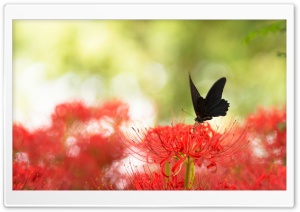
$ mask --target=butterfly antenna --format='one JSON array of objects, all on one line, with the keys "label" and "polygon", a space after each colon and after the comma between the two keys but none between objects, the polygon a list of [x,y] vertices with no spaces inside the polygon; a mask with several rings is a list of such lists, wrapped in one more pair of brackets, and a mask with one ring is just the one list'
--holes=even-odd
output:
[{"label": "butterfly antenna", "polygon": [[183,112],[189,115],[195,117],[193,115],[187,112],[183,109],[182,110]]}]

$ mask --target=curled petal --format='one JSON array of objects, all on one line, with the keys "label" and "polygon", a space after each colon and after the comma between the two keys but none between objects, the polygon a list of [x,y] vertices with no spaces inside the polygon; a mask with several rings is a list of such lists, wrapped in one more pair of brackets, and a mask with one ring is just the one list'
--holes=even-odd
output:
[{"label": "curled petal", "polygon": [[173,165],[172,169],[171,169],[174,174],[172,175],[177,175],[181,169],[182,165],[186,159],[188,157],[186,156],[184,157],[179,160]]}]

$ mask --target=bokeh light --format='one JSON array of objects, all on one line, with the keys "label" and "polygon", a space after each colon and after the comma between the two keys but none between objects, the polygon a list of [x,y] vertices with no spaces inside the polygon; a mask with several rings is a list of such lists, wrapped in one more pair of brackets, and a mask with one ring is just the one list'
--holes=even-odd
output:
[{"label": "bokeh light", "polygon": [[129,104],[131,109],[130,114],[134,120],[144,121],[149,125],[170,123],[178,117],[185,117],[186,123],[193,123],[193,117],[182,112],[183,109],[194,115],[190,94],[188,79],[188,73],[192,75],[193,80],[201,95],[205,96],[213,83],[219,78],[224,76],[228,79],[222,97],[230,102],[228,117],[242,117],[255,111],[258,106],[284,106],[286,102],[286,60],[284,56],[286,51],[286,44],[285,21],[259,20],[190,20],[186,21],[172,20],[58,20],[14,20],[13,25],[13,118],[15,122],[20,122],[29,127],[37,127],[41,125],[47,125],[51,113],[56,105],[62,102],[74,100],[81,100],[89,104],[97,104],[113,98],[125,100]]}]

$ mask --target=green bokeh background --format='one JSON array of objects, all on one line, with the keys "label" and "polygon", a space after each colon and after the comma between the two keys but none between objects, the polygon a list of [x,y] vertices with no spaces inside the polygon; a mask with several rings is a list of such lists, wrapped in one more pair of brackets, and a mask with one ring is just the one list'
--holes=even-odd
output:
[{"label": "green bokeh background", "polygon": [[[182,109],[194,114],[190,94],[188,78],[189,72],[201,95],[205,96],[213,83],[222,76],[228,77],[222,97],[230,102],[229,114],[236,116],[244,116],[255,111],[258,106],[284,106],[286,101],[286,21],[276,20],[189,20],[184,21],[174,20],[76,20],[69,21],[63,20],[14,20],[13,25],[13,72],[15,78],[25,69],[35,63],[44,64],[47,80],[55,80],[67,73],[71,72],[83,79],[92,76],[99,76],[103,81],[101,89],[94,91],[98,94],[95,101],[102,101],[116,97],[121,99],[126,92],[135,94],[137,89],[154,104],[157,112],[156,122],[161,123],[169,122],[176,116],[182,116]],[[116,76],[125,76],[123,83],[133,78],[138,86],[128,87],[122,87],[122,79],[118,81],[120,85],[119,89],[111,89],[111,83]],[[22,101],[14,102],[14,107],[23,107]],[[70,81],[68,86],[76,88],[78,84]],[[22,96],[27,94],[20,91],[15,91]]]}]

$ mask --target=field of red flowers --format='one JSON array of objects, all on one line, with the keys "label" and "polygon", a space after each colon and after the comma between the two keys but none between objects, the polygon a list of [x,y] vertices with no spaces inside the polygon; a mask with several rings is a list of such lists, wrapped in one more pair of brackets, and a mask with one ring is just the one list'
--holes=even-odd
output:
[{"label": "field of red flowers", "polygon": [[[201,124],[189,125],[182,123],[173,124],[168,126],[157,126],[152,128],[135,126],[128,127],[130,122],[128,105],[120,101],[112,100],[97,106],[87,106],[80,102],[71,102],[57,105],[51,117],[51,124],[31,131],[19,123],[13,123],[13,190],[286,190],[286,108],[259,108],[256,113],[250,115],[243,120],[234,122],[227,126],[211,126],[208,122]],[[140,163],[136,164],[125,159],[131,158],[139,159]]]}]

